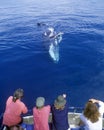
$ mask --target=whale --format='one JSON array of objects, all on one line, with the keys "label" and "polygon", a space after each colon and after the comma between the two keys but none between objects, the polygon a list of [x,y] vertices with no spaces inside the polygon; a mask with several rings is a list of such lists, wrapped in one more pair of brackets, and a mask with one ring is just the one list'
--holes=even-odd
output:
[{"label": "whale", "polygon": [[44,37],[47,39],[48,45],[48,49],[49,55],[54,62],[58,62],[59,60],[59,44],[62,40],[62,37],[63,33],[61,32],[55,33],[57,32],[55,32],[53,27],[48,28],[44,33]]},{"label": "whale", "polygon": [[44,40],[43,39],[44,43],[44,44],[46,48],[48,51],[50,57],[56,64],[58,62],[60,58],[59,57],[59,43],[61,43],[63,34],[63,32],[56,32],[54,28],[54,27],[48,25],[48,24],[41,22],[37,23],[38,28],[39,27],[44,27],[42,28],[46,30],[44,30],[42,35]]}]

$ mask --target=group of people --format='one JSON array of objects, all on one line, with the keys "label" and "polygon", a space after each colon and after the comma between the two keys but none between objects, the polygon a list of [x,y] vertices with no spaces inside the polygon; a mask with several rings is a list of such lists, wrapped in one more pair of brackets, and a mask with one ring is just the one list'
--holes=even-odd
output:
[{"label": "group of people", "polygon": [[[66,98],[66,94],[62,94],[64,95],[59,95],[55,100],[52,106],[50,105],[45,105],[45,98],[43,97],[38,97],[36,100],[36,104],[34,108],[33,109],[33,116],[34,126],[34,130],[48,130],[50,129],[48,121],[49,121],[49,116],[51,111],[52,115],[52,130],[71,130],[70,128],[70,124],[68,121],[68,109],[69,107]],[[23,89],[18,88],[14,93],[13,96],[11,96],[7,99],[5,111],[3,117],[3,125],[6,126],[7,130],[18,130],[22,129],[20,125],[23,121],[22,117],[21,116],[22,114],[26,114],[28,112],[28,108],[26,106],[21,100],[24,94],[24,93]],[[102,130],[102,119],[104,111],[104,102],[94,99],[89,99],[85,106],[83,113],[80,115],[79,130]]]}]

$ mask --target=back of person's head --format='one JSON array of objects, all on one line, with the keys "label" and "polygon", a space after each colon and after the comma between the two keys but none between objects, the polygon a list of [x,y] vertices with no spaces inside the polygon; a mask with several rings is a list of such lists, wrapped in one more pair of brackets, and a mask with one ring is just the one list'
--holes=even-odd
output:
[{"label": "back of person's head", "polygon": [[23,97],[24,93],[23,89],[20,89],[20,88],[16,90],[15,91],[13,95],[13,102],[16,102],[17,99],[21,99]]},{"label": "back of person's head", "polygon": [[62,96],[64,95],[59,95],[55,101],[54,102],[54,106],[55,108],[60,110],[64,109],[66,103],[66,99]]},{"label": "back of person's head", "polygon": [[36,100],[36,107],[38,108],[42,108],[44,106],[45,102],[45,98],[43,97],[38,97]]},{"label": "back of person's head", "polygon": [[90,101],[89,100],[86,104],[84,111],[84,116],[88,119],[93,123],[99,120],[99,118],[100,114],[98,110],[98,106],[94,103]]}]

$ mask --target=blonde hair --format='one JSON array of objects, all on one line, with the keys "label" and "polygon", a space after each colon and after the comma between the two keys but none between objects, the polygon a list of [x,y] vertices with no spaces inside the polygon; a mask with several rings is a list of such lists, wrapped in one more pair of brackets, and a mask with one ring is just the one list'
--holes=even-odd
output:
[{"label": "blonde hair", "polygon": [[54,107],[58,110],[63,110],[65,106],[62,106],[54,104]]}]

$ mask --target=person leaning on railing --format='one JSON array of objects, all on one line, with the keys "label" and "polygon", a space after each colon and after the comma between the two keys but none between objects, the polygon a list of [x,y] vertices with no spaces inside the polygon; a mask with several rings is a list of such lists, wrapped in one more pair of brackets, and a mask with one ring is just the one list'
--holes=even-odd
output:
[{"label": "person leaning on railing", "polygon": [[86,103],[85,108],[83,114],[80,115],[80,121],[81,119],[80,124],[80,126],[85,125],[83,126],[84,130],[102,130],[102,122],[103,124],[102,120],[104,111],[104,102],[103,102],[99,100],[93,99],[91,99]]},{"label": "person leaning on railing", "polygon": [[23,89],[19,89],[21,88],[17,89],[14,93],[14,95],[9,97],[7,100],[6,104],[6,108],[3,116],[3,125],[7,127],[7,130],[10,130],[14,127],[19,127],[19,124],[21,124],[23,120],[22,119],[21,114],[24,114],[28,112],[28,110],[26,106],[25,105],[21,100],[24,94],[24,93]]}]

